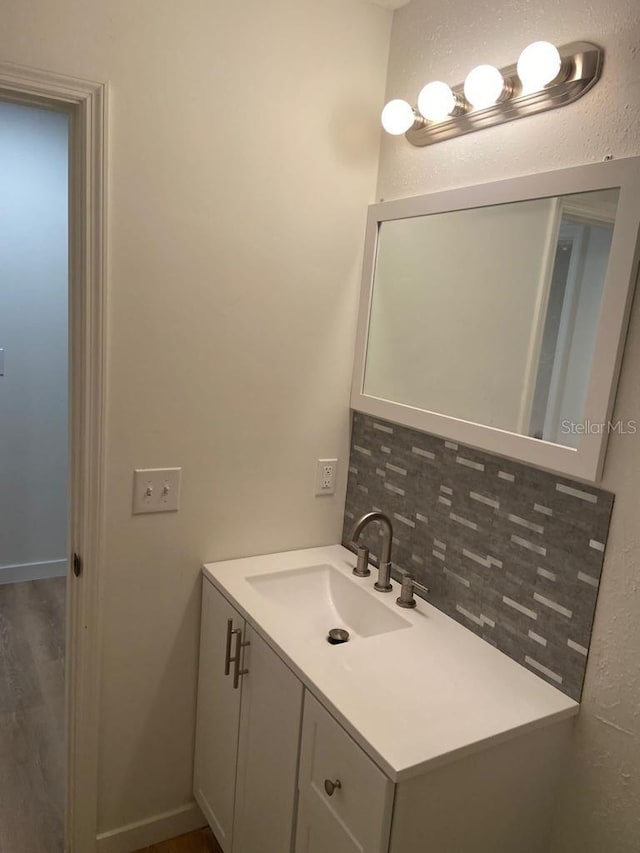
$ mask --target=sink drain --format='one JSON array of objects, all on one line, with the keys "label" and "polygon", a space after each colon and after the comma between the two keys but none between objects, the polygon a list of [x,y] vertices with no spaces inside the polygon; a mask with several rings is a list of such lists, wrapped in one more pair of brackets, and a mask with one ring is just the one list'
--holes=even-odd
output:
[{"label": "sink drain", "polygon": [[328,631],[327,641],[333,645],[345,643],[349,640],[349,633],[347,630],[340,628],[334,628]]}]

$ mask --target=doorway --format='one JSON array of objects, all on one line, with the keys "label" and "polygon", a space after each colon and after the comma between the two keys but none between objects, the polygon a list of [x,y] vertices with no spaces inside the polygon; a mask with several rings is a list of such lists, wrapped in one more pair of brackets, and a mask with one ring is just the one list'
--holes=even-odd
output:
[{"label": "doorway", "polygon": [[65,608],[69,545],[69,416],[68,326],[69,306],[69,116],[66,112],[0,101],[0,849],[53,853],[64,848],[65,732],[64,651],[66,627]]},{"label": "doorway", "polygon": [[530,418],[529,434],[538,439],[577,448],[580,437],[589,376],[596,343],[596,334],[612,240],[617,196],[617,189],[590,193],[590,207],[585,201],[581,208],[565,201],[560,204],[555,254],[550,278],[547,307],[540,345],[540,351]]},{"label": "doorway", "polygon": [[[44,682],[53,679],[51,671],[64,669],[64,706],[60,717],[60,701],[56,705],[58,715],[44,713],[55,706],[43,701],[40,715],[56,728],[49,743],[56,743],[50,764],[44,747],[37,754],[36,767],[43,777],[53,772],[57,787],[57,819],[40,818],[47,828],[47,853],[91,853],[96,850],[99,686],[100,588],[104,468],[106,293],[105,245],[106,219],[106,84],[0,62],[0,105],[19,106],[32,115],[65,115],[68,129],[68,313],[68,447],[55,458],[52,451],[40,458],[42,467],[47,460],[67,477],[67,499],[61,502],[67,518],[63,559],[28,559],[33,577],[8,585],[21,594],[13,600],[13,612],[27,613],[34,645],[23,647],[24,656],[39,659]],[[31,792],[33,803],[14,796],[11,820],[17,820],[21,810],[35,816],[42,805]],[[0,833],[0,850],[28,852],[40,850],[14,834],[7,843]],[[14,378],[19,347],[13,342],[4,354],[4,378]],[[29,689],[34,697],[48,695],[36,678],[15,689],[24,705]],[[35,354],[49,330],[36,337],[34,352],[27,346],[27,358]],[[50,597],[43,596],[45,582],[59,587]],[[31,755],[25,737],[20,743],[20,757]],[[40,534],[44,516],[35,514],[40,522],[30,528]],[[11,680],[22,665],[13,659]],[[11,561],[12,570],[25,569],[23,563]],[[8,538],[0,527],[0,550]],[[63,652],[64,668],[59,655],[56,667],[56,649]],[[36,246],[33,253],[37,259],[43,247]],[[36,577],[47,569],[51,577]],[[0,767],[7,756],[0,751]],[[60,595],[59,581],[67,587]],[[52,630],[62,624],[62,634]],[[4,280],[0,268],[0,292]],[[18,790],[17,776],[11,785]]]}]

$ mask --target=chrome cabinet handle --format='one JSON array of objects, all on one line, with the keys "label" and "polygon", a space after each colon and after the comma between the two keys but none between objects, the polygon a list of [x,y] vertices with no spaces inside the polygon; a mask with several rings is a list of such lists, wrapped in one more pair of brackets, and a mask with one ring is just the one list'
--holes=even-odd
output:
[{"label": "chrome cabinet handle", "polygon": [[324,788],[328,796],[332,796],[336,789],[341,789],[342,787],[341,781],[337,778],[334,782],[328,779],[324,779]]},{"label": "chrome cabinet handle", "polygon": [[250,645],[250,641],[242,641],[242,633],[241,629],[236,629],[231,633],[235,633],[235,653],[232,659],[234,663],[234,669],[233,686],[235,690],[239,687],[240,677],[249,673],[248,669],[240,669],[241,651],[242,648]]},{"label": "chrome cabinet handle", "polygon": [[233,660],[231,657],[231,651],[232,635],[234,634],[232,618],[227,621],[226,643],[225,662],[225,676],[230,675],[230,667]]}]

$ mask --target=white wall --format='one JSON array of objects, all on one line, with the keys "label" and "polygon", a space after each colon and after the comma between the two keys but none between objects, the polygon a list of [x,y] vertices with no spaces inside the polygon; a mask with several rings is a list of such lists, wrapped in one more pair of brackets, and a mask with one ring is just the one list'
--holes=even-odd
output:
[{"label": "white wall", "polygon": [[[391,12],[359,0],[246,0],[240,3],[205,0],[95,0],[91,3],[5,0],[0,31],[2,59],[111,83],[111,163],[109,197],[109,358],[106,557],[104,575],[99,822],[103,832],[180,806],[190,800],[199,618],[199,568],[201,561],[340,541],[348,444],[348,406],[356,310],[367,204],[373,201],[378,158],[378,112],[383,96]],[[132,470],[137,466],[183,466],[181,510],[175,515],[131,516]],[[313,498],[314,459],[338,456],[343,466],[336,498]]]},{"label": "white wall", "polygon": [[0,582],[24,579],[51,571],[53,562],[67,559],[67,368],[68,122],[64,114],[0,102],[0,346],[5,352],[5,375],[0,377]]},{"label": "white wall", "polygon": [[546,283],[548,242],[552,224],[553,202],[548,198],[510,205],[501,205],[384,222],[379,230],[364,386],[366,394],[506,430],[519,431],[532,339],[536,333],[538,303]]},{"label": "white wall", "polygon": [[[594,40],[606,50],[603,77],[594,89],[574,105],[422,149],[413,148],[402,138],[384,139],[378,195],[389,199],[602,160],[607,152],[619,157],[640,155],[640,80],[636,66],[640,24],[636,0],[619,0],[558,3],[552,0],[501,2],[454,0],[415,0],[394,15],[387,96],[414,99],[421,86],[430,79],[445,79],[456,85],[473,65],[489,61],[499,66],[513,62],[524,45],[541,37],[560,44],[577,39]],[[609,443],[603,485],[617,494],[608,544],[574,756],[561,801],[552,853],[637,853],[640,830],[640,667],[640,620],[636,617],[640,609],[638,500],[640,493],[640,436],[614,435]],[[637,379],[637,365],[640,361],[640,300],[635,301],[614,417],[640,420],[640,385]]]}]

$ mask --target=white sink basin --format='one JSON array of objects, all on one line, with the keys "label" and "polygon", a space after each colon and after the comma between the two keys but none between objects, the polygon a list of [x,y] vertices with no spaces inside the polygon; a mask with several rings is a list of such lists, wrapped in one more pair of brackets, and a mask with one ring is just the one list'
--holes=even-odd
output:
[{"label": "white sink basin", "polygon": [[[217,562],[204,567],[205,576],[264,638],[306,686],[332,712],[347,731],[393,781],[400,782],[487,745],[578,713],[578,704],[426,602],[419,599],[414,610],[400,610],[394,602],[401,589],[394,580],[392,593],[374,592],[375,571],[366,579],[353,576],[357,556],[338,545]],[[332,647],[325,640],[330,628],[344,628],[350,632],[350,642]]]},{"label": "white sink basin", "polygon": [[[331,628],[342,628],[348,631],[351,639],[358,637],[363,638],[391,632],[412,626],[410,622],[375,598],[363,584],[372,585],[371,578],[354,582],[330,565],[322,564],[247,577],[247,583],[272,604],[282,611],[282,617],[289,623],[300,627],[307,635],[312,634],[324,639]],[[395,595],[395,593],[377,594],[375,595]]]}]

